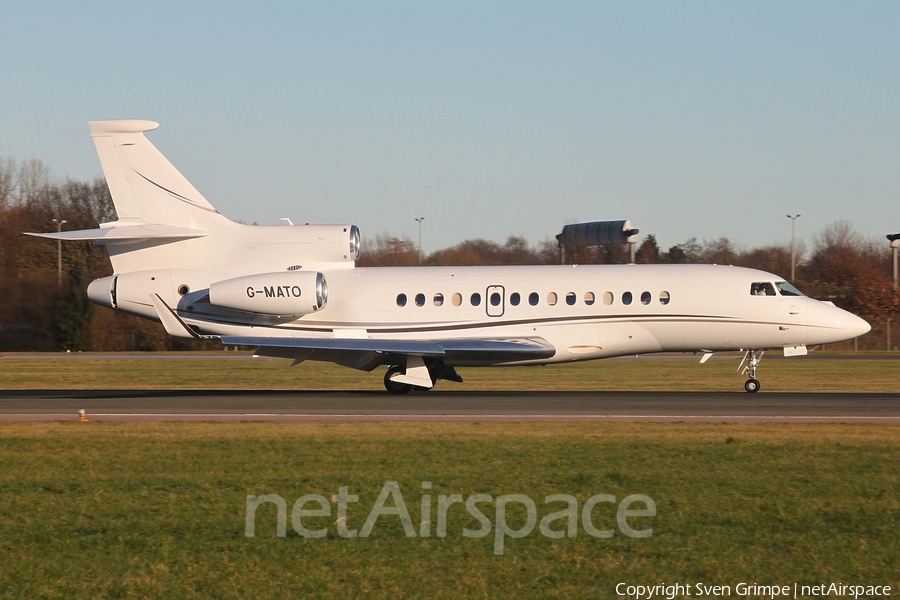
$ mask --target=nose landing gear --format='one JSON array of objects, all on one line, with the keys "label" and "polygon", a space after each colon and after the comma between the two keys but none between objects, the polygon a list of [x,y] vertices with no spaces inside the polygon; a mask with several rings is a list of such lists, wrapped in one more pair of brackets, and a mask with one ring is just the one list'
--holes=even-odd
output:
[{"label": "nose landing gear", "polygon": [[[744,386],[747,393],[757,393],[762,386],[756,376],[757,369],[760,361],[765,353],[765,351],[748,350],[745,354],[743,359],[737,370],[749,376]],[[744,367],[745,362],[748,364]]]}]

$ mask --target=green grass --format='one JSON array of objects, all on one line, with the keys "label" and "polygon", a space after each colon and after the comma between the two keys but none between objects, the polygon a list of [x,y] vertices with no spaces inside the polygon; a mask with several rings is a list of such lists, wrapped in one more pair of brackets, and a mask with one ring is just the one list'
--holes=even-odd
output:
[{"label": "green grass", "polygon": [[[382,390],[383,369],[368,373],[326,363],[307,362],[290,369],[288,360],[243,357],[224,360],[206,355],[192,357],[165,355],[158,359],[125,358],[109,359],[61,355],[57,358],[35,359],[12,354],[0,361],[0,389],[277,389]],[[458,369],[466,383],[440,382],[437,389],[444,391],[545,391],[623,390],[718,391],[741,390],[745,377],[736,372],[740,360],[712,360],[701,366],[698,356],[691,360],[658,360],[654,358],[620,359],[535,367],[473,368]],[[898,391],[898,363],[896,359],[867,360],[836,358],[767,358],[762,361],[759,373],[765,391]]]},{"label": "green grass", "polygon": [[[563,597],[614,598],[615,583],[701,582],[734,585],[741,581],[774,584],[845,582],[898,586],[900,506],[900,427],[884,425],[797,425],[596,423],[328,424],[92,423],[0,425],[0,597],[361,597]],[[549,539],[535,531],[523,539],[507,539],[505,555],[493,554],[493,538],[463,538],[462,527],[479,527],[458,504],[450,512],[447,538],[406,538],[397,517],[382,517],[369,538],[338,538],[333,518],[306,518],[306,526],[328,528],[326,539],[305,539],[289,531],[287,538],[276,537],[273,505],[259,508],[255,538],[244,537],[246,495],[279,494],[290,505],[303,494],[333,495],[344,485],[361,498],[348,512],[348,525],[359,530],[385,481],[398,481],[416,526],[419,521],[421,481],[431,481],[434,506],[439,494],[525,494],[537,502],[539,519],[551,510],[542,505],[545,494],[571,494],[581,503],[594,494],[647,494],[657,502],[657,516],[632,522],[653,528],[653,537],[597,539],[580,532],[575,538]],[[597,507],[597,524],[616,525],[612,509]],[[509,516],[514,527],[524,522],[520,511]],[[493,523],[495,514],[481,505]]]}]

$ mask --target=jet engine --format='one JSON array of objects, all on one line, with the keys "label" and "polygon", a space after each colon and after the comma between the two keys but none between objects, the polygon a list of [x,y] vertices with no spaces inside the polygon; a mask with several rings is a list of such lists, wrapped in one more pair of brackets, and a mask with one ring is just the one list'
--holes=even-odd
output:
[{"label": "jet engine", "polygon": [[209,288],[209,302],[214,305],[244,311],[277,316],[300,316],[320,310],[327,304],[327,285],[322,273],[310,271],[290,271],[258,274],[230,279],[211,284]]}]

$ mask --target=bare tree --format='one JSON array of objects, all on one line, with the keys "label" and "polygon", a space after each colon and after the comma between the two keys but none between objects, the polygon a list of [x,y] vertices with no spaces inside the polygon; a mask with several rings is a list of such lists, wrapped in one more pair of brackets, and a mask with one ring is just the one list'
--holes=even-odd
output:
[{"label": "bare tree", "polygon": [[0,158],[0,210],[4,210],[14,201],[17,172],[17,166],[15,160],[10,157]]},{"label": "bare tree", "polygon": [[702,262],[717,264],[726,264],[724,265],[734,264],[738,253],[732,242],[727,237],[722,237],[711,241],[704,240],[703,247],[703,257]]},{"label": "bare tree", "polygon": [[[735,264],[742,266],[758,269],[780,275],[785,278],[789,277],[791,270],[791,249],[789,244],[781,246],[769,246],[747,250],[740,253],[737,258]],[[795,244],[796,256],[802,257],[805,249],[800,241]]]},{"label": "bare tree", "polygon": [[694,263],[703,262],[703,247],[698,241],[696,237],[692,237],[681,244],[671,247],[664,257],[667,262],[675,264]]},{"label": "bare tree", "polygon": [[879,311],[875,308],[867,305],[866,297],[875,298],[876,293],[862,294],[863,289],[878,289],[891,285],[886,266],[886,253],[878,251],[874,242],[865,240],[848,221],[839,221],[829,225],[814,237],[814,248],[812,257],[805,266],[805,275],[812,294],[821,298],[831,300],[842,307],[862,315],[876,316]]},{"label": "bare tree", "polygon": [[386,233],[376,234],[374,244],[364,245],[358,262],[359,266],[412,266],[418,264],[418,249],[411,239],[392,236]]},{"label": "bare tree", "polygon": [[50,185],[50,171],[48,166],[40,160],[36,158],[31,158],[21,163],[18,170],[17,179],[18,198],[19,202],[30,206],[37,202],[46,201],[46,195],[47,189]]}]

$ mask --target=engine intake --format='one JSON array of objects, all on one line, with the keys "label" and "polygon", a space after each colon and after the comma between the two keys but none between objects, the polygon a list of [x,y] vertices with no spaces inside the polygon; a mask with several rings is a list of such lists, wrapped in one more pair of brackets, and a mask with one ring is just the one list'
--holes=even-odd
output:
[{"label": "engine intake", "polygon": [[327,303],[327,284],[322,273],[310,271],[294,271],[259,274],[230,279],[211,284],[209,290],[209,301],[214,305],[244,311],[277,316],[300,316],[321,310]]}]

